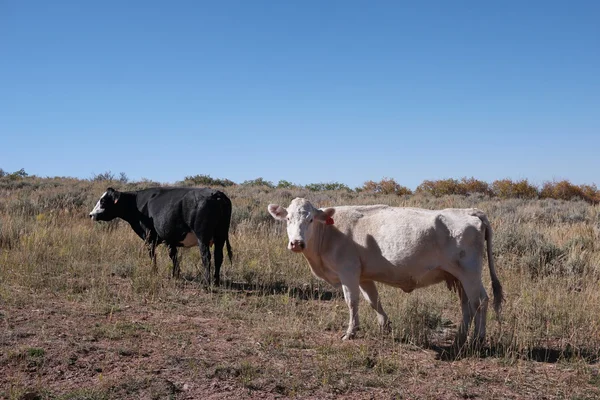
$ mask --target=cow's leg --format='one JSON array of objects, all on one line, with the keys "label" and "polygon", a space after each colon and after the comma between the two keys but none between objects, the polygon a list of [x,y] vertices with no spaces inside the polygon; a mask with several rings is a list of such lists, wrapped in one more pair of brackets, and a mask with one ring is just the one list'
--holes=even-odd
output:
[{"label": "cow's leg", "polygon": [[224,258],[223,253],[223,247],[226,241],[219,239],[214,239],[214,269],[215,267],[214,276],[214,281],[216,286],[220,286],[220,269]]},{"label": "cow's leg", "polygon": [[[349,309],[349,324],[346,333],[342,336],[342,340],[353,339],[359,327],[359,319],[358,315],[359,303],[359,271],[355,274],[349,273],[348,274],[340,275],[340,279],[343,291],[344,297]],[[349,268],[350,272],[353,269]]]},{"label": "cow's leg", "polygon": [[200,250],[203,265],[205,274],[204,278],[206,286],[210,286],[211,282],[210,273],[210,267],[211,257],[209,244],[208,240],[199,239],[198,242]]},{"label": "cow's leg", "polygon": [[475,324],[474,335],[479,345],[483,344],[485,342],[486,330],[486,325],[487,313],[489,298],[485,289],[481,281],[480,280],[479,297],[480,302],[475,315]]},{"label": "cow's leg", "polygon": [[462,314],[463,320],[458,329],[457,335],[454,342],[454,347],[460,348],[464,345],[467,339],[469,327],[473,316],[471,312],[471,308],[469,304],[468,298],[463,288],[462,284],[459,283],[457,286],[459,296],[461,303]]},{"label": "cow's leg", "polygon": [[146,245],[148,249],[149,255],[151,259],[152,265],[152,269],[153,273],[157,273],[156,249],[157,242],[156,235],[151,232],[150,232],[147,238],[146,239]]},{"label": "cow's leg", "polygon": [[462,278],[460,279],[467,298],[471,317],[475,319],[474,324],[475,326],[473,339],[476,345],[482,344],[485,340],[487,309],[489,299],[482,282],[481,277],[482,273],[483,255],[476,251],[469,254],[459,262],[462,269]]},{"label": "cow's leg", "polygon": [[177,247],[174,245],[170,245],[168,246],[169,252],[169,257],[171,258],[173,265],[173,269],[172,274],[173,278],[179,278],[180,276],[180,269],[179,262],[177,254]]},{"label": "cow's leg", "polygon": [[388,317],[384,311],[381,304],[379,300],[378,292],[375,283],[372,281],[361,281],[359,285],[363,296],[375,311],[376,310],[378,323],[382,331],[389,330],[390,326]]},{"label": "cow's leg", "polygon": [[469,317],[469,321],[474,318],[475,320],[474,340],[479,344],[483,343],[485,339],[486,327],[486,321],[488,301],[488,297],[480,278],[474,276],[470,279],[466,279],[461,282],[466,296],[466,306],[464,298],[462,299],[463,307],[463,317],[465,320],[465,308],[468,308]]}]

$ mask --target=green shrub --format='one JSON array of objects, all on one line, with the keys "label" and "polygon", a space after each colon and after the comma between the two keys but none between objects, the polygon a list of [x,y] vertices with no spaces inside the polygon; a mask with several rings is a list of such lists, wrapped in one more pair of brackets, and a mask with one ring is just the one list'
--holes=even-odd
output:
[{"label": "green shrub", "polygon": [[251,180],[247,180],[241,183],[242,186],[261,186],[273,189],[275,186],[271,181],[267,181],[265,180],[261,177]]},{"label": "green shrub", "polygon": [[281,189],[289,189],[298,188],[301,186],[292,183],[286,180],[280,180],[277,185],[276,188]]},{"label": "green shrub", "polygon": [[9,173],[1,169],[0,170],[0,178],[11,181],[19,180],[25,178],[29,176],[29,174],[25,172],[25,171],[22,167],[21,169],[12,173]]},{"label": "green shrub", "polygon": [[237,185],[232,180],[226,179],[212,178],[211,176],[202,174],[191,176],[186,176],[180,184],[184,186],[220,186],[225,187]]},{"label": "green shrub", "polygon": [[318,191],[331,191],[340,190],[351,191],[351,190],[347,185],[337,182],[332,182],[328,183],[312,183],[305,186],[308,190],[317,192]]}]

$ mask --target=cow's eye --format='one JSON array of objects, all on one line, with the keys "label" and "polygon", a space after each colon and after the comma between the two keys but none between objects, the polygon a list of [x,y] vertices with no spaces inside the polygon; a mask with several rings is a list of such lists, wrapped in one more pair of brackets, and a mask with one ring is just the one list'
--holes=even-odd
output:
[{"label": "cow's eye", "polygon": [[311,218],[309,222],[310,223],[314,222],[313,221],[313,218]]}]

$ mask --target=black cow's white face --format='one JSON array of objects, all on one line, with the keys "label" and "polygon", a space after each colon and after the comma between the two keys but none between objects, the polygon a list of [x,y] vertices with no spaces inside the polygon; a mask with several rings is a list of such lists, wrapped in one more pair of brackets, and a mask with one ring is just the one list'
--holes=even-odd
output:
[{"label": "black cow's white face", "polygon": [[109,187],[107,190],[101,197],[89,215],[92,220],[97,221],[109,221],[117,217],[117,204],[119,199],[120,193]]},{"label": "black cow's white face", "polygon": [[322,211],[316,208],[307,200],[300,198],[295,198],[287,209],[276,204],[271,204],[267,207],[269,212],[275,219],[287,222],[288,244],[288,249],[294,252],[300,252],[304,251],[312,235],[315,228],[315,223],[327,223],[328,220],[332,221],[331,218],[335,212],[335,209],[329,208]]}]

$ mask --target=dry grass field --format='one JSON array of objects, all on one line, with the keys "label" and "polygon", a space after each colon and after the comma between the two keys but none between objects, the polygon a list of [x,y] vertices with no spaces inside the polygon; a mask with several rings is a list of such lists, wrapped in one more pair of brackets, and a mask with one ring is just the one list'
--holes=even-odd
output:
[{"label": "dry grass field", "polygon": [[[0,180],[0,399],[240,399],[245,398],[464,399],[600,399],[600,207],[582,201],[499,199],[481,195],[433,197],[421,194],[401,196],[350,192],[343,190],[314,192],[304,189],[273,189],[257,186],[232,186],[224,189],[234,203],[231,238],[234,254],[233,266],[226,259],[222,271],[223,287],[204,290],[196,279],[200,258],[197,248],[182,251],[182,280],[169,279],[171,264],[164,247],[158,247],[159,275],[153,274],[143,243],[124,222],[92,223],[86,216],[109,183],[70,179],[25,178],[18,180]],[[391,334],[380,334],[372,309],[361,299],[361,330],[354,341],[340,341],[348,315],[342,294],[314,278],[302,256],[287,251],[285,227],[271,219],[265,207],[273,202],[287,205],[296,196],[306,197],[317,206],[373,204],[435,208],[476,206],[486,212],[495,231],[494,247],[497,269],[506,295],[501,322],[489,312],[487,344],[479,352],[452,353],[450,345],[461,315],[458,297],[442,284],[408,293],[378,284],[382,301],[394,325]],[[110,182],[116,189],[138,189],[153,183],[126,184]],[[486,266],[483,279],[490,292],[489,274]]]}]

